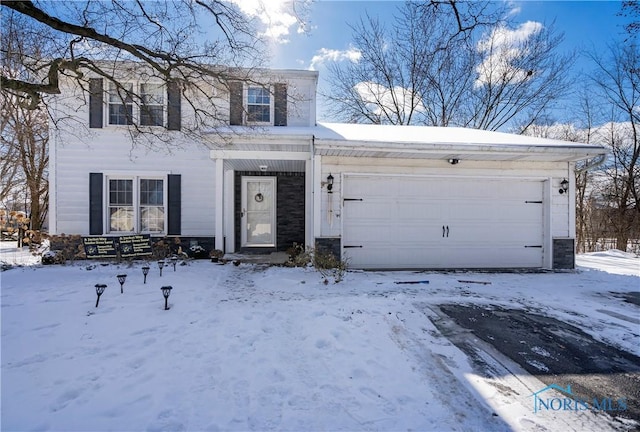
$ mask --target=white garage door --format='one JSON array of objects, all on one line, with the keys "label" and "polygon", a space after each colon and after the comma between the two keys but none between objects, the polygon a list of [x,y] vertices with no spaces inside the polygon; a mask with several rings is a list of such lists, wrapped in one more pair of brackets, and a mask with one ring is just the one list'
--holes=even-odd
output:
[{"label": "white garage door", "polygon": [[543,182],[507,179],[419,177],[407,176],[345,175],[343,189],[343,233],[342,240],[343,252],[352,267],[374,269],[433,268],[510,268],[543,267]]}]

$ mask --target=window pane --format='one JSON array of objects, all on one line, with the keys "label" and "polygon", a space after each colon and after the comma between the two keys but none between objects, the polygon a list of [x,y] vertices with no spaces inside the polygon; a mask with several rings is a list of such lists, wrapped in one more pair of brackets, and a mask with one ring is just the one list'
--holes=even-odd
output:
[{"label": "window pane", "polygon": [[163,180],[159,179],[140,179],[140,205],[163,205]]},{"label": "window pane", "polygon": [[140,212],[140,227],[141,231],[146,232],[160,232],[164,231],[164,207],[141,207]]},{"label": "window pane", "polygon": [[133,106],[128,104],[127,105],[117,104],[109,104],[109,124],[120,125],[128,125],[133,124]]},{"label": "window pane", "polygon": [[110,231],[118,231],[131,232],[134,230],[133,221],[133,207],[110,207],[109,228]]},{"label": "window pane", "polygon": [[148,126],[163,126],[163,106],[156,106],[142,105],[140,113],[140,121],[141,125]]},{"label": "window pane", "polygon": [[141,84],[141,96],[143,104],[152,105],[164,105],[164,86],[161,84]]},{"label": "window pane", "polygon": [[109,205],[133,205],[133,180],[129,179],[113,179],[109,181]]},{"label": "window pane", "polygon": [[254,122],[270,122],[270,106],[254,105],[248,105],[248,117],[249,121]]}]

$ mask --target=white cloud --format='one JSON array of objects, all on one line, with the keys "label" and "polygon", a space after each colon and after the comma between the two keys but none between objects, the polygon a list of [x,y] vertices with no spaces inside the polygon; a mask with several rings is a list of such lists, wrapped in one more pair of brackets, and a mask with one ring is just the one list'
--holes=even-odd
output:
[{"label": "white cloud", "polygon": [[264,27],[264,31],[260,35],[279,43],[286,43],[289,41],[288,36],[292,27],[298,25],[297,32],[304,31],[302,24],[299,20],[294,10],[294,6],[292,0],[230,0],[246,15],[251,18],[257,18]]},{"label": "white cloud", "polygon": [[360,60],[362,53],[358,49],[352,48],[345,50],[337,50],[325,48],[321,48],[313,57],[310,63],[309,70],[317,70],[317,67],[328,61],[340,61],[347,60],[356,63]]},{"label": "white cloud", "polygon": [[373,82],[360,82],[354,87],[362,99],[366,104],[368,111],[376,115],[381,115],[385,112],[399,112],[400,116],[404,117],[408,115],[413,111],[424,111],[425,109],[419,97],[413,94],[412,90],[397,86],[391,89]]},{"label": "white cloud", "polygon": [[506,76],[512,83],[521,82],[534,72],[516,68],[513,64],[523,53],[524,45],[531,37],[537,34],[543,29],[543,25],[538,22],[529,21],[514,29],[510,29],[504,26],[499,26],[492,31],[489,35],[478,43],[477,48],[479,52],[487,54],[487,56],[484,60],[476,69],[478,76],[475,83],[476,87],[480,87],[489,83],[495,83],[501,80]]}]

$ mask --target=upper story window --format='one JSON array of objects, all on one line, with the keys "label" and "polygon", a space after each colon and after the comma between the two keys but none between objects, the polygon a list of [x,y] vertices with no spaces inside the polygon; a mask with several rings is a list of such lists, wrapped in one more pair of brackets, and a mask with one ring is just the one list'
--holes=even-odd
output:
[{"label": "upper story window", "polygon": [[257,124],[264,125],[283,126],[287,126],[287,85],[283,83],[277,83],[262,86],[256,85],[251,85],[238,81],[231,81],[229,84],[229,125],[238,125]]},{"label": "upper story window", "polygon": [[165,102],[164,97],[164,86],[161,84],[140,84],[140,92],[142,103],[140,109],[140,124],[144,126],[162,126],[164,123],[164,106]]},{"label": "upper story window", "polygon": [[122,88],[118,88],[114,83],[110,82],[108,90],[108,123],[111,125],[129,125],[133,124],[133,101],[131,95],[133,91],[133,83],[126,83],[122,84]]},{"label": "upper story window", "polygon": [[269,90],[262,87],[248,87],[247,92],[247,121],[250,123],[266,123],[271,124],[272,120],[272,98]]}]

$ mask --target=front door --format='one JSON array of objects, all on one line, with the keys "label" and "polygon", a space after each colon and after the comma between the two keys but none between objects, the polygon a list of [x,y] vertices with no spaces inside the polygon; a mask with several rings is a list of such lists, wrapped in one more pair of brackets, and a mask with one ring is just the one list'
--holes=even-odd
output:
[{"label": "front door", "polygon": [[276,247],[276,177],[242,177],[241,194],[241,241],[242,247]]}]

